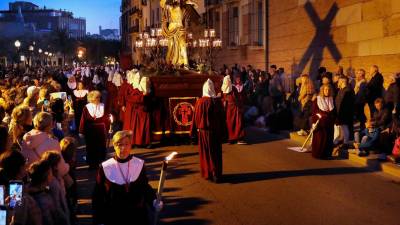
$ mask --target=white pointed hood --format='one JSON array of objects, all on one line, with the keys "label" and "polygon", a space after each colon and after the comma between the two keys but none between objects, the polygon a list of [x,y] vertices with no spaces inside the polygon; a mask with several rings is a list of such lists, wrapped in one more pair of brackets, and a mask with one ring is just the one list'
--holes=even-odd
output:
[{"label": "white pointed hood", "polygon": [[228,94],[229,93],[232,91],[232,83],[231,79],[229,75],[226,75],[223,80],[223,83],[221,89],[224,94]]},{"label": "white pointed hood", "polygon": [[[132,85],[133,85],[135,76],[138,72],[138,70],[134,69],[127,72],[127,82]],[[140,77],[139,80],[136,82],[139,83],[140,81]]]},{"label": "white pointed hood", "polygon": [[139,91],[143,92],[144,95],[146,95],[150,93],[150,81],[149,77],[143,77],[140,79],[139,90]]},{"label": "white pointed hood", "polygon": [[139,89],[140,85],[140,79],[141,81],[140,73],[138,70],[133,76],[132,80],[132,84],[133,88],[138,89]]},{"label": "white pointed hood", "polygon": [[113,77],[112,82],[115,86],[119,87],[121,86],[123,82],[121,74],[119,72],[115,72]]},{"label": "white pointed hood", "polygon": [[204,83],[203,88],[203,97],[208,97],[215,98],[216,96],[215,88],[214,87],[214,83],[209,79]]},{"label": "white pointed hood", "polygon": [[92,80],[92,83],[97,85],[98,84],[101,82],[98,75],[96,74],[95,74]]},{"label": "white pointed hood", "polygon": [[106,79],[110,82],[112,82],[114,73],[111,69],[108,73],[108,79]]}]

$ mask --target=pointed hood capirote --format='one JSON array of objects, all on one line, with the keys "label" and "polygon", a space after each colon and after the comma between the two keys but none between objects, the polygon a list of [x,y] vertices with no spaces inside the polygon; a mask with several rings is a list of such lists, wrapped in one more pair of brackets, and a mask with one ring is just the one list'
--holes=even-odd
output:
[{"label": "pointed hood capirote", "polygon": [[149,77],[143,77],[140,79],[139,90],[139,91],[143,92],[144,95],[146,95],[150,93],[150,81]]},{"label": "pointed hood capirote", "polygon": [[140,85],[140,79],[141,81],[140,73],[138,70],[133,76],[132,80],[132,84],[133,88],[138,89],[139,89]]},{"label": "pointed hood capirote", "polygon": [[208,79],[203,85],[203,97],[208,97],[215,98],[216,96],[215,88],[214,87],[214,82],[213,84],[212,80]]},{"label": "pointed hood capirote", "polygon": [[231,79],[229,75],[226,75],[223,80],[223,85],[222,83],[221,89],[224,94],[227,94],[231,92],[232,90],[232,83]]},{"label": "pointed hood capirote", "polygon": [[119,87],[121,86],[123,82],[121,74],[117,71],[118,72],[115,72],[113,77],[112,82],[115,86]]}]

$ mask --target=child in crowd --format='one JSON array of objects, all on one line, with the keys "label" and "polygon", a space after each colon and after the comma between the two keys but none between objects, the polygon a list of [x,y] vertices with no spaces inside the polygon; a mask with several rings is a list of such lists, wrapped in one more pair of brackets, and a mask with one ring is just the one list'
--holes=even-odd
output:
[{"label": "child in crowd", "polygon": [[369,151],[373,149],[378,144],[379,140],[380,129],[376,125],[374,120],[370,120],[366,122],[366,128],[361,132],[360,136],[362,137],[360,143],[354,143],[354,147],[356,148],[356,152],[358,149],[358,155],[361,156],[365,156],[369,155]]}]

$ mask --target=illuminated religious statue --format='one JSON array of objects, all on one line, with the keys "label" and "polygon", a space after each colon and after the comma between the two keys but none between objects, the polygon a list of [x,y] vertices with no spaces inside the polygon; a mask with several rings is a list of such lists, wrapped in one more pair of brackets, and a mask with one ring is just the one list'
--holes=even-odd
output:
[{"label": "illuminated religious statue", "polygon": [[186,30],[184,24],[187,19],[188,19],[190,10],[193,10],[193,7],[197,8],[197,5],[189,0],[160,0],[160,5],[162,9],[163,15],[162,20],[162,24],[163,36],[168,39],[168,49],[166,58],[166,62],[174,65],[179,66],[184,65],[186,68],[188,65],[187,47],[186,36]]}]

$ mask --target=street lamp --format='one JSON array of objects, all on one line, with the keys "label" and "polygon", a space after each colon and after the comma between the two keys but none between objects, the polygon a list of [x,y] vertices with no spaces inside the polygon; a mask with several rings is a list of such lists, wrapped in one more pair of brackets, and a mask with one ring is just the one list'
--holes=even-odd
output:
[{"label": "street lamp", "polygon": [[34,47],[35,46],[31,45],[29,46],[30,56],[28,63],[29,66],[29,63],[31,67],[33,64],[32,62],[33,56]]},{"label": "street lamp", "polygon": [[41,66],[42,64],[42,55],[41,55],[43,51],[42,50],[40,47],[38,50],[39,56],[39,60]]},{"label": "street lamp", "polygon": [[17,66],[19,69],[20,58],[19,51],[21,46],[21,42],[18,40],[17,39],[14,43],[14,44],[17,49],[17,58],[18,58],[17,62]]},{"label": "street lamp", "polygon": [[20,48],[21,44],[22,43],[18,40],[17,39],[14,43],[15,46],[18,50]]}]

